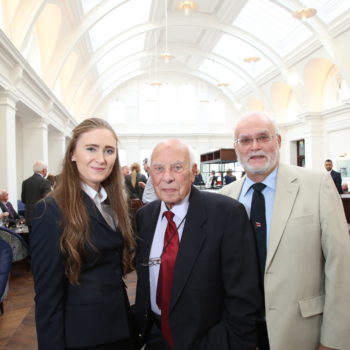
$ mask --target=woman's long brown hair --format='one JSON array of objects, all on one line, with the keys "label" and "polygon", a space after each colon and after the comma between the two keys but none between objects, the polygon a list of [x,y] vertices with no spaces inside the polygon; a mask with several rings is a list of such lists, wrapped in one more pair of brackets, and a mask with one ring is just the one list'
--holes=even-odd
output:
[{"label": "woman's long brown hair", "polygon": [[[118,138],[115,132],[108,122],[102,119],[96,118],[91,118],[85,120],[74,128],[72,138],[68,146],[63,162],[63,166],[57,186],[51,195],[57,203],[62,213],[63,221],[63,231],[60,242],[60,248],[65,259],[65,273],[70,283],[75,284],[79,284],[79,274],[81,270],[82,259],[87,245],[92,246],[89,230],[89,216],[83,200],[83,192],[81,186],[81,182],[77,168],[76,163],[71,160],[74,151],[76,147],[77,142],[81,135],[94,129],[106,129],[110,130],[118,143]],[[107,179],[100,184],[106,189],[111,208],[118,218],[118,226],[121,230],[124,241],[122,263],[123,273],[124,275],[132,270],[132,263],[135,250],[136,244],[130,221],[128,205],[124,190],[124,177],[121,170],[118,155],[111,173]]]},{"label": "woman's long brown hair", "polygon": [[135,162],[131,166],[131,183],[134,188],[135,188],[136,184],[137,176],[138,173],[140,173],[141,169],[139,164]]}]

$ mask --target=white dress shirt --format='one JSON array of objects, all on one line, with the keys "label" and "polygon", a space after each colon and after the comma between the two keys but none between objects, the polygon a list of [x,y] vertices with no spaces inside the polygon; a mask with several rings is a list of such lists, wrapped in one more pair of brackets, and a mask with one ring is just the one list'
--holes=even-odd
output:
[{"label": "white dress shirt", "polygon": [[83,184],[81,185],[83,190],[94,202],[99,211],[111,228],[115,230],[117,226],[117,219],[115,215],[113,215],[110,205],[104,202],[107,198],[107,193],[103,187],[101,185],[100,191],[98,192],[85,183],[81,183]]},{"label": "white dress shirt", "polygon": [[[158,258],[161,256],[163,249],[165,232],[168,223],[167,218],[162,214],[168,209],[163,201],[162,201],[159,215],[152,243],[150,254],[150,259]],[[184,200],[177,204],[172,207],[171,211],[175,214],[173,219],[177,227],[179,237],[179,241],[181,241],[183,230],[185,224],[185,220],[189,204],[189,193],[184,199]],[[157,305],[156,301],[157,287],[159,272],[160,265],[156,264],[149,267],[150,290],[151,306],[152,311],[159,315],[161,314],[161,312]]]}]

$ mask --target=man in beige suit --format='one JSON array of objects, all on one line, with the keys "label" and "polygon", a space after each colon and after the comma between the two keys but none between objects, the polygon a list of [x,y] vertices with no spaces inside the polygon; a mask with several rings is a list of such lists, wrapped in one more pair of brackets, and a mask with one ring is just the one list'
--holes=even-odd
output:
[{"label": "man in beige suit", "polygon": [[240,200],[245,206],[249,215],[252,201],[252,184],[263,183],[267,186],[262,190],[265,201],[266,231],[266,244],[267,252],[262,281],[265,295],[265,309],[258,327],[259,339],[259,349],[284,350],[309,350],[350,349],[350,238],[342,204],[332,179],[328,173],[279,163],[279,152],[281,141],[276,125],[270,117],[260,112],[250,112],[239,119],[235,131],[235,149],[241,164],[246,172],[246,176],[224,187],[221,193]]}]

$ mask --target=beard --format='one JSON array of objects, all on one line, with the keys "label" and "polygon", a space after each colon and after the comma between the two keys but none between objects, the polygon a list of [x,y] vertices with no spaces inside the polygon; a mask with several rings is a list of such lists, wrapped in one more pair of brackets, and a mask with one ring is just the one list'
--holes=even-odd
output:
[{"label": "beard", "polygon": [[[237,156],[238,160],[245,171],[255,175],[262,175],[269,172],[276,167],[277,164],[279,160],[279,148],[276,148],[274,152],[269,153],[262,151],[255,152],[251,152],[246,156],[244,158],[240,156],[239,152],[237,152]],[[264,156],[266,160],[265,164],[258,166],[260,165],[253,165],[249,164],[249,159],[253,156]]]}]

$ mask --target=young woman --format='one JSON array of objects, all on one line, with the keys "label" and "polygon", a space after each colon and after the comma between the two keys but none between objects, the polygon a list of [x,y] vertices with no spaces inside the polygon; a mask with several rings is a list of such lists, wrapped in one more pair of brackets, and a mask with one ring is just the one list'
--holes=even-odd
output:
[{"label": "young woman", "polygon": [[130,311],[127,295],[122,277],[131,270],[135,242],[129,219],[127,203],[123,189],[124,177],[121,171],[117,151],[117,136],[109,124],[102,119],[92,118],[85,120],[75,128],[63,162],[63,167],[57,187],[45,199],[38,202],[34,210],[30,241],[32,253],[32,269],[35,283],[36,323],[39,350],[91,349],[102,350],[134,350]]}]

